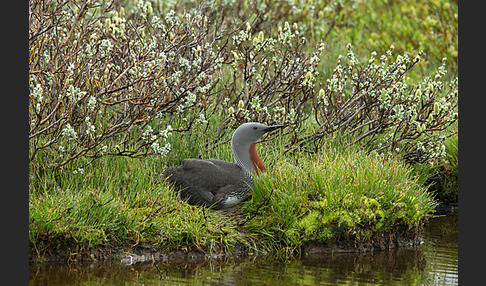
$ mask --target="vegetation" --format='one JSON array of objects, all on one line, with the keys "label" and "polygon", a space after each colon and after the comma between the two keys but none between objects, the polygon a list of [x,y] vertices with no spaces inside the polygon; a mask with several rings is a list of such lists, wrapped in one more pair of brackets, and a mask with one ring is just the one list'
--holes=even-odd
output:
[{"label": "vegetation", "polygon": [[[30,217],[29,224],[31,255],[41,257],[52,249],[70,247],[73,257],[62,257],[73,259],[99,245],[120,248],[150,247],[168,251],[182,249],[212,253],[231,252],[237,247],[251,252],[296,253],[309,242],[350,240],[358,245],[375,239],[384,233],[397,234],[403,232],[415,233],[420,230],[436,204],[432,197],[414,176],[412,170],[397,159],[386,160],[378,154],[368,155],[363,151],[326,144],[325,151],[318,156],[305,154],[292,155],[272,154],[279,151],[277,139],[272,142],[260,143],[263,158],[271,167],[266,176],[260,178],[250,200],[243,204],[237,218],[224,211],[213,211],[190,205],[181,200],[168,184],[159,183],[151,176],[165,169],[155,157],[137,159],[115,156],[108,156],[91,164],[81,173],[44,174],[44,186],[31,188],[29,204]],[[220,145],[218,153],[230,161],[229,144]]]},{"label": "vegetation", "polygon": [[367,155],[362,151],[351,148],[345,149],[329,144],[320,155],[299,155],[277,161],[265,178],[259,180],[246,213],[258,215],[246,224],[247,228],[261,236],[261,240],[267,242],[272,246],[277,245],[279,249],[284,245],[290,251],[312,242],[324,242],[344,240],[355,242],[358,246],[360,242],[368,242],[385,235],[395,236],[405,232],[418,233],[427,217],[433,210],[436,204],[432,197],[414,176],[411,169],[398,160],[383,160],[383,156]]},{"label": "vegetation", "polygon": [[[308,1],[304,3],[265,1],[240,2],[226,1],[207,2],[121,1],[48,0],[29,2],[29,82],[29,157],[29,231],[31,255],[41,255],[50,249],[71,244],[73,254],[98,245],[132,247],[150,245],[168,250],[184,248],[209,251],[230,251],[237,246],[261,251],[280,250],[293,253],[306,243],[344,240],[369,241],[384,233],[419,232],[437,203],[433,196],[453,203],[457,197],[457,1],[389,1],[385,7],[381,1]],[[153,176],[189,157],[214,158],[232,161],[229,142],[233,128],[246,121],[287,124],[286,129],[271,141],[260,144],[264,161],[272,165],[266,177],[260,179],[250,201],[244,203],[235,219],[224,212],[214,212],[187,205],[164,182],[158,183]]]}]

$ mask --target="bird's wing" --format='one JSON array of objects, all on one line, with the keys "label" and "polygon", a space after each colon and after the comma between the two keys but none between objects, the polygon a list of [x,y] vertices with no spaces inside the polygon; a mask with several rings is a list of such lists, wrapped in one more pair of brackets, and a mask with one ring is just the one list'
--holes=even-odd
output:
[{"label": "bird's wing", "polygon": [[243,178],[241,168],[234,163],[213,159],[208,160],[194,159],[184,159],[181,165],[173,168],[165,172],[164,175],[169,181],[173,183],[177,189],[180,189],[182,197],[189,198],[189,203],[194,204],[214,204],[214,195],[222,188],[227,188],[232,185],[236,187],[241,184]]},{"label": "bird's wing", "polygon": [[185,159],[181,164],[185,177],[192,180],[199,185],[203,185],[209,188],[219,188],[230,184],[234,184],[242,175],[241,168],[234,163],[213,159],[208,160],[194,159]]}]

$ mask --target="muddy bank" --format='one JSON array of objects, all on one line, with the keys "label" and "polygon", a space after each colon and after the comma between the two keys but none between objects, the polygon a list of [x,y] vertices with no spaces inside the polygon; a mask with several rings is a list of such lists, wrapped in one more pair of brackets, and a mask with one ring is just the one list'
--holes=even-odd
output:
[{"label": "muddy bank", "polygon": [[[255,255],[266,255],[247,248],[242,244],[236,244],[230,253],[217,248],[210,251],[206,249],[199,249],[195,246],[183,246],[174,250],[160,245],[115,246],[111,245],[104,245],[90,246],[77,243],[73,240],[66,239],[56,245],[47,240],[41,242],[35,246],[29,244],[29,263],[48,262],[109,262],[125,264],[132,264],[140,262],[169,262],[173,263],[184,262],[199,262],[207,260],[222,259],[230,257],[236,258]],[[362,253],[400,248],[413,248],[422,245],[422,232],[424,225],[414,230],[410,230],[398,227],[393,230],[382,233],[367,241],[357,241],[343,237],[333,241],[321,242],[317,241],[304,243],[300,248],[294,250],[293,255],[299,257],[316,254],[337,253]],[[457,212],[457,206],[443,204],[441,208],[436,209],[435,214],[442,215]],[[236,221],[241,222],[242,217],[238,214],[237,210],[225,210],[224,213]],[[271,253],[268,255],[278,255],[278,253]]]},{"label": "muddy bank", "polygon": [[[238,257],[263,254],[251,251],[242,245],[235,245],[233,252],[228,252],[215,250],[211,252],[190,247],[182,247],[179,249],[165,249],[161,247],[146,245],[142,245],[134,247],[126,246],[119,247],[102,245],[89,247],[66,241],[66,242],[56,247],[47,247],[41,250],[29,247],[29,263],[48,262],[74,262],[107,261],[125,264],[130,264],[151,261],[155,262],[162,261],[178,262],[183,261],[198,261],[216,259],[220,259],[228,257]],[[302,256],[325,253],[350,252],[368,252],[384,250],[396,248],[407,248],[419,246],[422,242],[420,234],[410,233],[393,234],[388,233],[369,241],[365,242],[349,241],[344,240],[331,242],[313,242],[307,243],[294,252],[296,256]]]}]

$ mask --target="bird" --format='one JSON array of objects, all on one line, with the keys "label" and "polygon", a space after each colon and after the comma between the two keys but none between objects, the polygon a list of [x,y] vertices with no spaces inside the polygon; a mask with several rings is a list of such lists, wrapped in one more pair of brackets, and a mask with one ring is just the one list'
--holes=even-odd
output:
[{"label": "bird", "polygon": [[256,122],[248,122],[242,124],[234,131],[231,141],[231,147],[235,163],[225,161],[216,159],[198,159],[192,158],[182,160],[181,164],[166,171],[162,175],[180,194],[181,198],[186,199],[188,203],[192,205],[205,206],[215,210],[230,208],[247,199],[250,193],[254,188],[254,177],[266,171],[265,165],[257,153],[256,148],[256,143],[264,134],[282,128],[286,125],[278,125],[268,126],[264,124]]}]

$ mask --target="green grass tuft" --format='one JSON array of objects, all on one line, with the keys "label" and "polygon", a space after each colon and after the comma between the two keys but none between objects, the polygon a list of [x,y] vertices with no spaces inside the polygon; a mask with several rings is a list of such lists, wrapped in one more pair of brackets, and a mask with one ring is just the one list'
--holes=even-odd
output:
[{"label": "green grass tuft", "polygon": [[284,245],[297,248],[308,242],[323,242],[343,239],[348,240],[367,241],[385,232],[400,229],[415,231],[419,230],[436,205],[432,197],[419,182],[411,169],[397,160],[383,160],[382,156],[375,154],[368,155],[353,148],[345,149],[329,145],[318,155],[301,154],[294,157],[276,161],[265,177],[258,181],[251,200],[247,203],[245,212],[249,214],[257,212],[258,216],[246,224],[245,229],[250,232],[258,233],[261,239],[271,244]]}]

